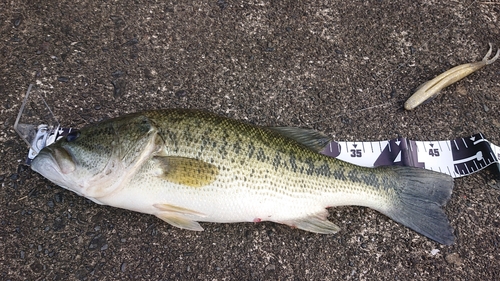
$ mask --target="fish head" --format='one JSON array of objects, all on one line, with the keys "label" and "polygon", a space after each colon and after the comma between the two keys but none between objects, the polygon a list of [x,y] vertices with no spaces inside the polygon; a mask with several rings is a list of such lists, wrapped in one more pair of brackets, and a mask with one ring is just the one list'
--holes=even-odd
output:
[{"label": "fish head", "polygon": [[50,145],[42,149],[32,162],[31,168],[57,185],[97,202],[99,197],[106,196],[124,185],[127,181],[140,167],[143,162],[150,158],[152,154],[159,146],[156,131],[147,118],[139,115],[112,119],[102,122],[74,131]]}]

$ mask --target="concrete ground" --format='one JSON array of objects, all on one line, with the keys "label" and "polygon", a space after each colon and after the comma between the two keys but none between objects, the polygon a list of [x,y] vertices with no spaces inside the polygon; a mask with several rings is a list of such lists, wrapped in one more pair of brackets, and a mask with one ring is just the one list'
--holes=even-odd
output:
[{"label": "concrete ground", "polygon": [[62,125],[78,127],[107,118],[145,109],[176,107],[206,109],[223,115],[261,125],[298,126],[320,130],[339,140],[382,140],[403,136],[416,140],[446,140],[481,132],[495,144],[500,144],[500,62],[496,62],[448,88],[433,101],[408,113],[401,106],[419,85],[453,66],[480,60],[487,51],[489,42],[500,48],[500,1],[332,1],[236,1],[222,0],[200,1],[13,1],[0,1],[0,184],[0,280],[299,280],[494,280],[500,276],[500,225],[498,172],[491,169],[455,180],[454,194],[446,209],[457,238],[453,246],[442,246],[370,209],[358,207],[338,207],[330,210],[330,219],[343,228],[337,235],[318,235],[271,223],[203,224],[205,231],[199,233],[176,229],[152,216],[95,204],[88,200],[54,185],[22,164],[28,149],[12,127],[29,83],[38,84]]}]

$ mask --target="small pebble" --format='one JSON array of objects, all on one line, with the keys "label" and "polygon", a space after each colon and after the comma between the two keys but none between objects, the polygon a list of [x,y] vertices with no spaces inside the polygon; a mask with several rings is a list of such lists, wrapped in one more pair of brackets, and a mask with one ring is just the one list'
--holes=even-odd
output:
[{"label": "small pebble", "polygon": [[62,203],[63,201],[63,195],[60,191],[58,194],[57,192],[54,196],[55,201],[58,203]]},{"label": "small pebble", "polygon": [[274,264],[270,264],[265,267],[265,271],[273,271],[277,268],[276,267]]},{"label": "small pebble", "polygon": [[138,40],[137,38],[133,38],[131,39],[124,44],[124,46],[132,46],[136,44],[138,44]]},{"label": "small pebble", "polygon": [[150,80],[155,79],[157,75],[157,72],[153,69],[146,69],[144,72],[146,78]]},{"label": "small pebble", "polygon": [[16,14],[12,20],[12,23],[15,28],[19,27],[23,20],[23,16],[20,14]]},{"label": "small pebble", "polygon": [[38,190],[35,188],[31,189],[28,193],[28,196],[31,197],[36,197],[38,194]]},{"label": "small pebble", "polygon": [[88,247],[90,250],[93,250],[97,248],[97,244],[93,243],[90,243]]},{"label": "small pebble", "polygon": [[217,0],[217,6],[222,10],[226,9],[228,5],[226,2],[227,1],[221,0]]},{"label": "small pebble", "polygon": [[43,271],[44,267],[44,266],[37,261],[34,262],[34,263],[30,265],[30,269],[34,272],[37,273],[41,273]]},{"label": "small pebble", "polygon": [[124,72],[118,70],[114,72],[113,71],[112,75],[114,78],[118,78],[124,75]]},{"label": "small pebble", "polygon": [[181,97],[185,97],[187,94],[188,93],[184,90],[180,90],[176,92],[175,93],[176,97],[181,98]]},{"label": "small pebble", "polygon": [[36,45],[37,39],[35,37],[31,37],[27,39],[26,42],[29,46],[33,46]]},{"label": "small pebble", "polygon": [[60,82],[64,82],[65,83],[69,81],[69,78],[64,76],[60,76],[59,78],[58,76],[58,81]]},{"label": "small pebble", "polygon": [[26,168],[27,167],[23,164],[19,165],[18,164],[17,171],[18,174],[24,172]]},{"label": "small pebble", "polygon": [[116,80],[118,81],[111,81],[112,84],[114,88],[113,92],[113,96],[116,98],[117,98],[121,97],[125,90],[125,82],[121,80]]},{"label": "small pebble", "polygon": [[445,258],[446,261],[450,264],[458,265],[462,265],[462,260],[459,255],[460,254],[454,253],[450,254],[448,254]]}]

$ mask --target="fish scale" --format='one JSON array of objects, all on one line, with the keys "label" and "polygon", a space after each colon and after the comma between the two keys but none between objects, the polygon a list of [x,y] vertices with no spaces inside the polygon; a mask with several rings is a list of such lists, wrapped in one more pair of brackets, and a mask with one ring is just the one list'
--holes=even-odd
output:
[{"label": "fish scale", "polygon": [[451,177],[430,171],[409,167],[384,167],[373,169],[356,166],[318,153],[329,138],[315,131],[297,128],[269,128],[256,126],[203,111],[180,109],[171,109],[142,112],[108,120],[82,128],[77,138],[64,138],[43,149],[33,161],[32,168],[53,182],[99,203],[155,215],[174,226],[192,230],[203,230],[199,222],[237,222],[270,221],[287,224],[303,230],[326,234],[338,232],[339,227],[327,220],[328,213],[325,208],[346,205],[358,205],[372,208],[432,239],[444,244],[452,244],[454,237],[446,216],[441,208],[450,198],[453,184]]}]

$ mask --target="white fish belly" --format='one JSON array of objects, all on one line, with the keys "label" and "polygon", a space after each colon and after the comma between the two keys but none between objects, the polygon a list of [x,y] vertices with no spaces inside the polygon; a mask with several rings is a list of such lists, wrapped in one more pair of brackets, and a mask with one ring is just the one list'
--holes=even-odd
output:
[{"label": "white fish belly", "polygon": [[190,219],[198,221],[227,223],[232,222],[255,222],[260,221],[287,222],[292,220],[314,216],[326,217],[325,207],[345,205],[360,205],[369,206],[375,209],[380,209],[385,204],[377,194],[364,194],[362,187],[353,191],[351,187],[342,182],[336,184],[329,181],[312,180],[312,182],[308,182],[301,178],[300,182],[305,186],[295,186],[298,178],[274,176],[266,179],[255,179],[251,182],[237,179],[231,175],[223,175],[211,184],[203,187],[191,187],[173,183],[164,180],[149,172],[144,172],[139,174],[123,187],[105,197],[97,199],[102,203],[108,205],[150,214],[157,214],[162,211],[154,206],[160,203],[188,209],[204,215],[186,214]]}]

